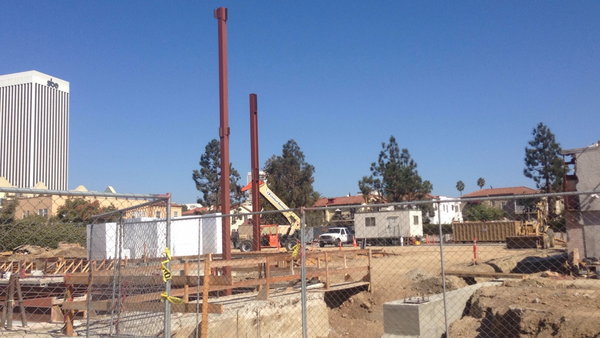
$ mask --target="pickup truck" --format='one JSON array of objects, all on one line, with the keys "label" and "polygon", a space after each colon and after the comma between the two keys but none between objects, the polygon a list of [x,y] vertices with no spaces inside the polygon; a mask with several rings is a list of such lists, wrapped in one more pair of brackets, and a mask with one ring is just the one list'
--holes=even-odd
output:
[{"label": "pickup truck", "polygon": [[323,247],[327,244],[335,245],[336,246],[340,246],[341,244],[350,243],[352,242],[353,236],[347,228],[343,227],[334,227],[329,229],[326,233],[319,235],[319,246]]}]

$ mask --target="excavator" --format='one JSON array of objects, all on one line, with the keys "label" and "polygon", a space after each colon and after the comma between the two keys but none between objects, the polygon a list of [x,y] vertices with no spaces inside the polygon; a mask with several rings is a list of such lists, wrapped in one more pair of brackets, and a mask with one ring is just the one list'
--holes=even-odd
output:
[{"label": "excavator", "polygon": [[[289,228],[282,235],[277,230],[279,225],[261,225],[261,244],[267,247],[283,247],[290,252],[299,241],[299,232],[301,221],[297,214],[289,210],[290,208],[269,188],[265,182],[259,180],[259,191],[276,209],[281,211],[281,213],[287,220],[290,224]],[[243,252],[251,251],[252,245],[252,224],[244,224],[239,226],[238,233],[239,249]],[[242,192],[249,191],[252,187],[252,183],[250,183],[242,188]],[[277,231],[272,231],[273,228]]]}]

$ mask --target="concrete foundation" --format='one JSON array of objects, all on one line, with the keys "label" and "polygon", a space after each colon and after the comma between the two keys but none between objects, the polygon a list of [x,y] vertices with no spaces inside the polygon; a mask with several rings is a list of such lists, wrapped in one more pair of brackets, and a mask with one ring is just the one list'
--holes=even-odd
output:
[{"label": "concrete foundation", "polygon": [[[382,337],[388,338],[431,337],[440,337],[445,331],[444,306],[443,294],[438,294],[424,297],[423,302],[417,303],[423,298],[404,300],[400,300],[384,303],[384,334]],[[468,286],[457,290],[450,291],[446,293],[448,325],[461,318],[463,314],[466,304],[476,290],[482,287],[502,285],[502,282],[486,282]]]},{"label": "concrete foundation", "polygon": [[[227,305],[224,314],[209,314],[209,336],[214,337],[302,337],[302,326],[300,292],[288,295],[274,296],[265,301],[251,300],[234,304]],[[324,298],[324,293],[307,293],[307,309],[308,337],[328,337],[329,331],[328,310]],[[188,337],[195,337],[194,332]]]},{"label": "concrete foundation", "polygon": [[[233,297],[223,297],[219,299],[212,299],[211,302],[217,302],[223,305],[223,313],[219,314],[209,313],[208,337],[302,337],[301,305],[299,291],[283,294],[270,296],[268,300],[256,300],[256,294],[245,298]],[[118,334],[122,336],[149,337],[163,336],[164,315],[161,310],[164,304],[156,303],[158,313],[126,312],[120,314],[117,321],[114,317],[112,322],[118,322]],[[328,310],[322,292],[307,293],[307,309],[308,337],[328,337],[329,331]],[[196,337],[196,330],[201,322],[202,313],[174,313],[171,317],[171,327],[172,337],[185,338],[190,337]],[[111,319],[107,316],[98,316],[91,321],[89,331],[90,337],[100,337],[111,333],[110,325]],[[85,320],[75,322],[75,329],[79,335],[86,335]],[[112,333],[116,335],[117,329],[113,326]]]}]

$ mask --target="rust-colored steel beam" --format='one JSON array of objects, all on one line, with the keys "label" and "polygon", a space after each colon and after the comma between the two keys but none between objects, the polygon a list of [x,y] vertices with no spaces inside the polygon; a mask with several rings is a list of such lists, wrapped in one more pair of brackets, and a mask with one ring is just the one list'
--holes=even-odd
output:
[{"label": "rust-colored steel beam", "polygon": [[[220,126],[219,131],[221,158],[221,210],[222,214],[230,214],[230,173],[229,138],[230,132],[228,110],[228,82],[227,59],[227,8],[220,7],[215,10],[214,15],[218,22],[219,82],[220,102]],[[223,217],[222,222],[222,239],[223,259],[231,259],[230,217]],[[231,267],[225,267],[223,272],[225,276],[231,276]]]},{"label": "rust-colored steel beam", "polygon": [[[258,123],[257,100],[257,94],[249,94],[250,120],[251,156],[251,178],[252,186],[251,190],[252,196],[252,212],[260,212],[259,185],[259,158],[258,135]],[[260,227],[260,215],[255,213],[252,217],[253,223],[253,251],[260,251],[260,236],[261,232]]]}]

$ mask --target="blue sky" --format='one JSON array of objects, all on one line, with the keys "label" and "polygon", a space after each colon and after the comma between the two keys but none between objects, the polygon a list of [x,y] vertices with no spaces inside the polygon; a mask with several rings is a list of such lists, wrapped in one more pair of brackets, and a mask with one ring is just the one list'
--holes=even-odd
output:
[{"label": "blue sky", "polygon": [[218,6],[228,7],[231,143],[231,163],[244,175],[250,169],[248,93],[259,94],[260,163],[280,151],[287,139],[296,139],[310,163],[316,167],[315,189],[329,197],[358,192],[357,181],[369,172],[369,164],[376,159],[382,142],[394,134],[400,146],[408,148],[422,177],[432,182],[435,194],[456,196],[455,182],[464,180],[467,192],[477,189],[476,178],[485,177],[488,187],[535,185],[522,175],[524,148],[536,123],[546,122],[564,148],[582,147],[600,140],[600,2],[510,1],[497,2],[337,1],[187,1],[4,1],[0,13],[0,74],[36,69],[71,82],[70,188],[82,184],[95,191],[112,184],[119,192],[152,193],[172,192],[176,202],[194,202],[198,194],[190,177],[207,142],[218,136],[217,24],[212,12]]}]

